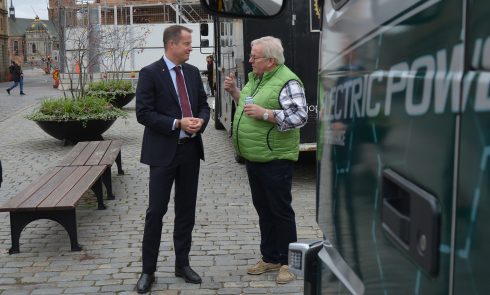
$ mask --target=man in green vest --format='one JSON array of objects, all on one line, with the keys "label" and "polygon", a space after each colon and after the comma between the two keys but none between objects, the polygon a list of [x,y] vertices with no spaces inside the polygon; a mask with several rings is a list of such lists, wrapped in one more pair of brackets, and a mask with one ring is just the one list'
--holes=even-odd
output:
[{"label": "man in green vest", "polygon": [[283,284],[294,280],[294,275],[288,270],[288,244],[297,241],[295,214],[291,204],[292,200],[291,189],[292,185],[293,163],[298,160],[299,148],[299,128],[305,125],[307,120],[307,105],[302,82],[284,63],[283,47],[279,39],[268,36],[251,41],[250,61],[253,70],[248,76],[248,82],[241,91],[237,87],[233,74],[225,78],[224,89],[229,92],[237,104],[233,125],[233,143],[238,153],[245,161],[254,206],[258,214],[261,234],[261,243],[260,247],[262,258],[253,266],[248,269],[248,274],[256,275],[280,269],[275,282]]}]

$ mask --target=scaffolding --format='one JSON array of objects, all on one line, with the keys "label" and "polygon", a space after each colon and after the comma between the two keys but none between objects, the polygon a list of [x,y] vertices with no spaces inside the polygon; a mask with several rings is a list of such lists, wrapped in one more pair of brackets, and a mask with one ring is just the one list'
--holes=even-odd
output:
[{"label": "scaffolding", "polygon": [[[89,14],[88,10],[98,10],[97,23],[101,25],[120,25],[143,24],[178,23],[205,23],[212,22],[212,18],[201,6],[198,0],[176,1],[165,0],[157,2],[153,1],[106,1],[102,0],[95,3],[84,0],[76,0],[73,6],[63,6],[64,14],[64,18],[63,23],[68,27],[86,26],[89,21]],[[93,25],[93,17],[90,21]]]}]

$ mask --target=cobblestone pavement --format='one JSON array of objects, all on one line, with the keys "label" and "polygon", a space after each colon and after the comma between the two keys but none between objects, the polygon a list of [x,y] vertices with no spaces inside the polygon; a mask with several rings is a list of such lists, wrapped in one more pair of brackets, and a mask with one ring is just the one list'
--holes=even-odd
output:
[{"label": "cobblestone pavement", "polygon": [[[139,162],[139,157],[143,127],[135,121],[134,100],[126,109],[129,113],[129,118],[124,120],[119,119],[103,136],[108,139],[121,139],[125,142],[122,150],[123,168],[127,174],[118,177],[113,166],[113,184],[116,200],[106,202],[108,210],[98,211],[93,193],[87,193],[77,208],[77,216],[79,241],[83,248],[82,252],[71,252],[67,233],[58,223],[48,220],[38,220],[28,225],[22,233],[19,254],[9,255],[8,250],[11,246],[9,213],[0,213],[0,295],[15,294],[136,294],[134,287],[141,269],[141,246],[148,189],[148,167]],[[252,276],[246,274],[247,266],[255,263],[259,257],[259,239],[258,218],[252,205],[244,166],[235,163],[231,143],[226,132],[215,130],[211,121],[204,135],[206,160],[201,167],[196,223],[191,254],[191,265],[204,278],[201,285],[187,284],[181,279],[174,276],[174,259],[172,238],[173,226],[173,201],[169,206],[169,211],[165,217],[156,282],[153,286],[152,294],[302,294],[303,282],[300,278],[286,285],[276,285],[274,273]],[[60,160],[72,148],[44,133],[36,124],[22,117],[31,111],[39,98],[56,92],[47,81],[44,86],[41,79],[39,84],[26,85],[27,96],[16,103],[5,103],[10,99],[19,99],[18,94],[9,96],[0,90],[0,156],[4,169],[4,181],[0,189],[0,199],[2,203],[33,181],[47,169]],[[321,235],[315,221],[315,174],[314,159],[306,158],[297,163],[293,185],[294,208],[297,218],[299,240],[319,239]]]}]

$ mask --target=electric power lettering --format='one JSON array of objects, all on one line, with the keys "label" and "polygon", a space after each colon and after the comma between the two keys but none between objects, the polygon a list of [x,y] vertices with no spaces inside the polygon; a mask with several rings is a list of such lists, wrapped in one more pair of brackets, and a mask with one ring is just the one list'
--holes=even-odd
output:
[{"label": "electric power lettering", "polygon": [[[379,115],[390,116],[392,109],[393,100],[404,96],[404,105],[406,113],[411,116],[417,116],[432,112],[439,114],[444,113],[448,107],[451,112],[463,112],[467,107],[471,107],[477,112],[483,112],[490,111],[490,72],[468,72],[463,79],[463,44],[458,44],[453,47],[449,57],[446,49],[441,49],[435,55],[426,55],[416,58],[412,63],[402,62],[394,65],[387,71],[380,70],[367,75],[351,79],[332,88],[326,93],[331,112],[328,119],[338,120],[349,119],[356,117],[375,117]],[[476,41],[471,63],[476,69],[480,64],[483,68],[490,69],[490,36],[484,42],[481,38]],[[374,97],[374,87],[378,88],[383,87],[386,91],[381,94],[385,97]],[[467,106],[470,90],[474,90],[475,98],[471,106]],[[463,99],[460,104],[461,94]]]}]

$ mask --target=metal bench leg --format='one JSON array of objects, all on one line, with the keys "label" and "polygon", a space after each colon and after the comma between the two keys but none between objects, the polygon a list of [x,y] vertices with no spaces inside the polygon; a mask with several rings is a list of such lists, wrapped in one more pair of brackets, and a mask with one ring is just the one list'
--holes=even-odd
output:
[{"label": "metal bench leg", "polygon": [[82,247],[78,244],[77,231],[77,227],[75,209],[72,210],[32,212],[10,212],[11,233],[12,247],[9,251],[9,254],[20,253],[19,245],[20,235],[22,231],[30,222],[41,219],[47,219],[55,221],[64,227],[70,237],[71,249],[73,251],[80,251]]},{"label": "metal bench leg", "polygon": [[122,165],[121,152],[119,152],[115,160],[115,161],[117,165],[118,171],[118,175],[124,175],[124,172],[122,168]]},{"label": "metal bench leg", "polygon": [[21,213],[11,212],[10,214],[11,236],[11,242],[12,246],[9,250],[9,254],[15,254],[20,252],[19,245],[20,235],[23,229],[26,225],[32,221],[33,220],[25,220],[22,215],[24,215]]},{"label": "metal bench leg", "polygon": [[102,181],[100,177],[95,183],[92,188],[92,189],[96,195],[98,204],[98,210],[105,210],[106,208],[103,201]]},{"label": "metal bench leg", "polygon": [[110,167],[108,167],[104,172],[102,176],[104,185],[105,185],[107,193],[107,199],[110,200],[114,200],[115,198],[114,194],[113,196],[112,186],[111,171]]},{"label": "metal bench leg", "polygon": [[75,209],[71,210],[61,211],[56,211],[54,215],[50,219],[56,221],[62,225],[65,229],[69,235],[70,239],[71,247],[71,251],[81,251],[82,249],[80,245],[78,244],[77,231],[76,213]]}]

